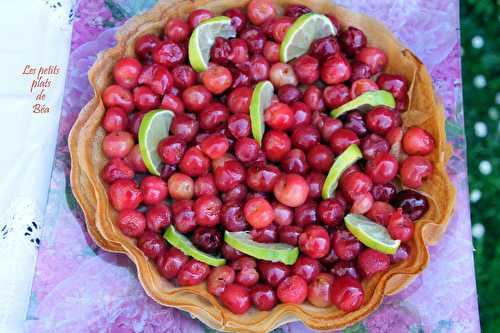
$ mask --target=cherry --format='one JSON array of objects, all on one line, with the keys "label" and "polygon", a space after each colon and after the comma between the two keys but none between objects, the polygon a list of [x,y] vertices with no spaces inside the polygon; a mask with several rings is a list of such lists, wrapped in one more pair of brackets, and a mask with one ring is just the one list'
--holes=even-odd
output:
[{"label": "cherry", "polygon": [[300,276],[306,280],[309,283],[317,277],[321,270],[321,266],[319,261],[310,257],[305,255],[301,255],[292,267],[292,274]]},{"label": "cherry", "polygon": [[256,268],[257,265],[254,259],[247,257],[241,257],[232,263],[232,267],[236,270],[236,275],[235,282],[246,287],[250,287],[254,285],[258,282],[259,278],[259,274]]},{"label": "cherry", "polygon": [[108,134],[104,137],[102,145],[102,149],[105,155],[110,158],[125,158],[134,146],[134,141],[133,136],[129,132],[123,131],[116,131]]},{"label": "cherry", "polygon": [[326,86],[323,92],[323,97],[326,105],[330,108],[336,108],[350,101],[351,98],[349,88],[344,84],[334,84],[336,85]]},{"label": "cherry", "polygon": [[177,43],[186,41],[189,36],[190,32],[190,28],[187,22],[180,18],[171,18],[165,26],[164,31],[165,36],[167,36],[169,40],[171,40]]},{"label": "cherry", "polygon": [[326,229],[320,226],[315,225],[311,225],[306,227],[304,231],[299,238],[299,247],[302,253],[306,254],[313,258],[320,258],[325,256],[329,253],[330,249],[330,241],[328,233]]},{"label": "cherry", "polygon": [[199,124],[197,120],[193,117],[185,114],[177,114],[174,118],[171,124],[170,130],[171,134],[176,136],[180,139],[186,141],[184,142],[189,142],[193,140],[198,132],[199,128]]},{"label": "cherry", "polygon": [[161,101],[160,96],[156,94],[147,86],[140,86],[133,89],[133,96],[134,102],[138,109],[142,111],[148,111],[153,109],[160,105]]},{"label": "cherry", "polygon": [[186,50],[178,44],[172,41],[163,41],[154,48],[152,54],[154,61],[169,68],[184,62],[187,56]]},{"label": "cherry", "polygon": [[349,62],[345,56],[340,53],[338,53],[333,56],[329,58],[322,64],[320,73],[322,79],[325,83],[329,85],[338,84],[346,81],[350,79],[351,73],[351,67]]},{"label": "cherry", "polygon": [[230,55],[232,50],[230,42],[226,39],[222,37],[216,37],[210,51],[210,60],[214,63],[221,65],[228,65]]},{"label": "cherry", "polygon": [[[312,112],[309,106],[302,102],[294,102],[290,105],[289,105],[294,113],[294,128],[298,128],[298,127],[310,125],[312,116]],[[278,90],[278,94],[279,96],[279,92]]]},{"label": "cherry", "polygon": [[246,179],[246,183],[249,188],[254,191],[261,192],[272,192],[274,187],[278,180],[281,173],[279,169],[275,165],[267,164],[262,166],[254,166],[250,167],[247,171]]},{"label": "cherry", "polygon": [[334,266],[331,270],[331,272],[335,277],[339,278],[346,275],[358,280],[360,279],[360,276],[357,270],[355,263],[352,261],[347,261],[339,260]]},{"label": "cherry", "polygon": [[205,195],[196,199],[193,208],[194,208],[195,216],[196,223],[201,226],[212,227],[219,224],[221,216],[222,204],[221,200],[217,196],[213,195]]},{"label": "cherry", "polygon": [[185,89],[196,84],[197,80],[197,75],[195,71],[190,67],[192,66],[182,64],[182,65],[175,66],[172,70],[171,75],[172,73],[173,82],[176,87],[180,89]]},{"label": "cherry", "polygon": [[389,268],[390,264],[390,259],[388,255],[369,248],[361,252],[357,260],[358,264],[359,270],[364,277],[369,278],[376,274],[376,273],[385,271]]},{"label": "cherry", "polygon": [[348,197],[349,199],[353,200],[360,194],[368,192],[372,189],[373,183],[370,177],[363,173],[358,171],[355,171],[348,174],[344,173],[340,180],[340,187],[343,191]]},{"label": "cherry", "polygon": [[221,217],[222,223],[225,229],[232,232],[239,231],[243,231],[248,229],[248,225],[244,217],[243,209],[240,203],[234,202],[228,202],[223,205],[221,213]]},{"label": "cherry", "polygon": [[308,151],[307,155],[307,159],[312,168],[316,171],[323,173],[327,173],[332,165],[334,161],[334,157],[333,153],[329,147],[325,145],[320,144],[316,144]]},{"label": "cherry", "polygon": [[224,243],[221,250],[221,254],[224,255],[222,256],[228,260],[235,260],[243,256],[244,256],[244,254],[228,245],[229,244]]},{"label": "cherry", "polygon": [[274,188],[274,194],[277,200],[283,204],[292,207],[297,207],[303,204],[306,200],[309,192],[309,188],[307,183],[304,178],[297,174],[286,174],[281,176],[279,180],[276,184]]},{"label": "cherry", "polygon": [[359,136],[362,137],[366,135],[368,131],[367,130],[365,122],[361,113],[357,111],[352,111],[348,113],[347,113],[345,117],[345,121],[344,126],[345,129],[351,130]]},{"label": "cherry", "polygon": [[266,21],[275,17],[277,14],[276,10],[271,0],[253,0],[248,3],[247,8],[247,14],[250,22],[256,25],[260,25]]},{"label": "cherry", "polygon": [[305,153],[299,149],[291,149],[281,160],[281,168],[284,172],[291,173],[296,173],[301,175],[305,175],[309,169],[309,165],[307,161]]},{"label": "cherry", "polygon": [[383,106],[379,106],[374,108],[367,113],[366,118],[366,125],[368,129],[372,132],[376,134],[383,135],[387,134],[392,128],[397,127],[401,124],[401,120],[399,114],[393,110]]},{"label": "cherry", "polygon": [[386,66],[388,62],[387,55],[380,49],[373,47],[364,47],[357,52],[355,58],[358,61],[362,62],[366,64],[370,67],[371,75],[375,75],[381,72]]},{"label": "cherry", "polygon": [[391,216],[394,212],[394,208],[389,204],[387,202],[379,201],[375,201],[372,206],[370,210],[366,213],[366,217],[367,217],[371,220],[377,223],[386,226]]},{"label": "cherry", "polygon": [[168,190],[167,183],[163,181],[160,177],[154,176],[145,176],[141,181],[140,188],[143,194],[143,203],[147,205],[153,205],[157,204],[166,199],[168,194]]},{"label": "cherry", "polygon": [[320,131],[322,139],[327,143],[329,143],[332,135],[335,131],[341,128],[342,128],[342,122],[338,119],[336,119],[328,117],[324,117],[324,118],[321,122]]},{"label": "cherry", "polygon": [[329,142],[332,150],[335,154],[340,154],[352,144],[359,144],[360,140],[355,132],[349,129],[340,128],[333,132],[330,136]]},{"label": "cherry", "polygon": [[342,260],[346,260],[347,261],[352,260],[357,257],[360,252],[362,248],[362,244],[358,241],[356,237],[352,235],[349,231],[341,229],[336,231],[333,235],[332,239],[333,247],[337,256]]},{"label": "cherry", "polygon": [[308,289],[306,280],[300,276],[296,275],[291,275],[293,276],[286,277],[279,285],[277,289],[277,295],[279,300],[283,303],[300,304],[304,302],[307,297],[307,293]]},{"label": "cherry", "polygon": [[410,219],[414,221],[420,218],[425,215],[429,208],[428,200],[425,196],[415,191],[411,190],[404,190],[394,195],[390,199],[392,204],[396,207],[400,207],[403,211]]},{"label": "cherry", "polygon": [[317,206],[316,202],[312,201],[307,201],[302,205],[296,208],[294,214],[294,224],[301,227],[304,227],[308,225],[316,223],[318,218],[317,215]]},{"label": "cherry", "polygon": [[319,259],[324,269],[325,268],[327,270],[333,267],[333,265],[337,263],[339,260],[339,259],[335,253],[335,252],[332,246],[329,252],[325,257]]},{"label": "cherry", "polygon": [[396,264],[409,258],[411,249],[407,244],[404,243],[399,246],[400,247],[396,250],[396,254],[390,255],[390,260],[391,264]]},{"label": "cherry", "polygon": [[388,202],[392,200],[396,194],[396,187],[391,183],[388,183],[384,184],[377,184],[373,186],[372,190],[372,194],[375,200],[378,201]]},{"label": "cherry", "polygon": [[220,134],[213,134],[206,137],[201,143],[200,148],[203,153],[211,159],[213,160],[223,156],[229,149],[230,145],[228,139],[224,135]]},{"label": "cherry", "polygon": [[272,204],[274,216],[274,222],[280,226],[287,226],[292,224],[294,215],[293,209],[278,202],[273,202]]},{"label": "cherry", "polygon": [[423,182],[427,177],[431,175],[433,170],[433,166],[430,161],[420,156],[409,156],[402,162],[400,170],[401,179],[403,184],[408,187],[413,188],[418,188],[422,186]]},{"label": "cherry", "polygon": [[282,263],[281,262],[277,262],[259,261],[258,266],[261,275],[264,281],[266,281],[270,286],[275,287],[279,285],[290,273],[290,268]]},{"label": "cherry", "polygon": [[104,167],[101,172],[101,176],[104,181],[109,184],[119,179],[132,179],[134,175],[134,170],[125,162],[121,159],[117,158],[114,158],[107,163]]},{"label": "cherry", "polygon": [[171,224],[172,220],[172,214],[169,206],[163,203],[160,203],[153,206],[149,207],[145,214],[147,226],[148,230],[158,233],[167,228]]},{"label": "cherry", "polygon": [[296,75],[299,82],[303,84],[312,84],[317,81],[320,75],[319,68],[319,63],[317,59],[308,55],[304,55],[292,61],[292,65]]},{"label": "cherry", "polygon": [[279,51],[280,53],[280,44],[267,40],[264,44],[263,50],[262,52],[267,61],[272,64],[279,62],[280,60]]},{"label": "cherry", "polygon": [[137,238],[141,236],[144,232],[146,228],[146,219],[142,213],[133,209],[124,209],[119,212],[116,223],[118,227],[124,235]]},{"label": "cherry", "polygon": [[388,153],[390,148],[388,141],[382,137],[376,134],[370,134],[366,136],[361,140],[361,144],[360,146],[363,153],[363,157],[368,160],[374,159],[377,155],[381,154]]},{"label": "cherry", "polygon": [[312,10],[309,8],[305,6],[301,5],[290,5],[286,7],[285,11],[285,15],[293,18],[296,19],[301,16],[305,14],[310,13]]},{"label": "cherry", "polygon": [[220,128],[224,126],[227,122],[229,117],[229,113],[228,109],[224,104],[218,103],[211,103],[207,108],[201,111],[199,119],[200,119],[200,127],[205,130],[211,132],[215,131]]},{"label": "cherry", "polygon": [[298,226],[290,225],[287,225],[280,227],[278,232],[279,234],[279,241],[282,243],[288,244],[292,246],[297,246],[300,235],[302,232],[302,228]]},{"label": "cherry", "polygon": [[279,43],[283,41],[288,30],[292,25],[294,21],[294,19],[290,17],[284,16],[283,16],[275,18],[272,22],[272,35],[275,41]]},{"label": "cherry", "polygon": [[391,92],[396,99],[399,100],[407,98],[408,88],[408,81],[402,75],[383,73],[377,78],[377,85],[382,89]]},{"label": "cherry", "polygon": [[338,43],[336,38],[332,36],[328,36],[316,40],[312,43],[309,50],[309,54],[321,61],[323,61],[330,57],[334,55],[339,51],[340,47]]},{"label": "cherry", "polygon": [[267,125],[276,130],[286,130],[291,128],[294,124],[294,115],[292,109],[288,107],[288,105],[281,103],[275,103],[266,110],[264,114],[264,118]]},{"label": "cherry", "polygon": [[191,177],[185,174],[181,173],[173,173],[168,180],[168,184],[167,184],[169,191],[170,196],[175,200],[184,200],[193,198],[194,188],[194,183]]},{"label": "cherry", "polygon": [[164,180],[168,180],[172,174],[173,175],[177,170],[177,168],[175,165],[171,165],[165,164],[162,169],[160,173],[160,177]]},{"label": "cherry", "polygon": [[217,95],[222,93],[232,85],[232,76],[230,70],[225,67],[217,65],[211,65],[207,70],[202,73],[201,78],[203,84],[208,90],[210,92]]},{"label": "cherry", "polygon": [[322,112],[325,108],[325,103],[323,99],[323,94],[322,90],[318,87],[314,85],[311,85],[305,90],[303,100],[306,105],[309,106],[312,111],[317,111]]},{"label": "cherry", "polygon": [[249,224],[256,228],[262,228],[266,227],[271,224],[274,218],[273,208],[266,199],[262,198],[252,198],[245,203],[244,210],[244,215]]},{"label": "cherry", "polygon": [[257,284],[250,290],[250,295],[252,302],[258,310],[263,311],[268,311],[272,309],[277,303],[277,297],[275,291],[269,285],[263,284]]},{"label": "cherry", "polygon": [[202,283],[208,276],[210,270],[209,266],[205,263],[198,261],[194,259],[191,259],[183,265],[180,269],[177,276],[177,283],[181,286],[193,286]]},{"label": "cherry", "polygon": [[247,42],[248,48],[251,54],[258,54],[262,53],[265,41],[265,37],[263,33],[259,28],[255,27],[247,27],[241,31],[239,37]]},{"label": "cherry", "polygon": [[128,126],[128,120],[127,113],[122,109],[118,107],[110,107],[106,112],[101,122],[102,126],[107,132],[122,131],[126,130]]},{"label": "cherry", "polygon": [[241,9],[236,8],[232,8],[223,12],[223,15],[228,17],[231,18],[231,23],[237,32],[239,32],[245,27],[247,23],[247,19],[245,15]]},{"label": "cherry", "polygon": [[214,177],[216,185],[219,190],[223,192],[229,191],[237,185],[243,183],[245,180],[245,169],[241,163],[235,160],[232,160],[225,162],[223,166],[215,169],[214,173]]},{"label": "cherry", "polygon": [[180,98],[172,94],[165,94],[161,102],[161,108],[166,109],[172,111],[176,114],[179,114],[184,113],[184,104]]},{"label": "cherry", "polygon": [[208,173],[210,162],[209,160],[198,147],[190,147],[186,152],[181,160],[179,164],[180,170],[185,174],[192,177],[197,177]]},{"label": "cherry", "polygon": [[367,43],[367,39],[364,33],[360,30],[354,27],[350,26],[350,27],[341,33],[339,37],[339,41],[343,49],[347,54],[351,55],[355,55],[357,51],[365,47]]},{"label": "cherry", "polygon": [[[354,82],[365,79],[370,79],[372,75],[370,69],[370,68],[367,64],[357,61],[353,61],[351,64],[352,73],[351,76],[350,81],[353,82],[353,86],[351,90],[351,96],[358,96],[362,91],[370,91],[361,89],[359,91],[354,86]],[[373,87],[374,90],[378,90],[378,85],[372,85],[371,82],[365,81],[360,81],[369,83],[365,87]],[[364,85],[358,85],[362,88]]]},{"label": "cherry", "polygon": [[207,281],[207,291],[211,294],[219,297],[225,289],[228,284],[233,284],[235,277],[235,273],[233,269],[229,266],[224,266],[216,267],[211,270],[208,276]]},{"label": "cherry", "polygon": [[230,133],[234,138],[239,139],[249,136],[251,131],[250,118],[247,114],[242,113],[238,113],[229,117],[227,127]]},{"label": "cherry", "polygon": [[343,221],[344,215],[344,208],[342,204],[338,200],[333,198],[333,199],[322,200],[318,207],[318,214],[321,221],[326,225],[330,226],[337,225]]},{"label": "cherry", "polygon": [[[239,38],[235,38],[230,40],[231,53],[229,54],[228,59],[229,60],[234,64],[238,64],[243,63],[249,60],[249,51],[247,42],[244,40]],[[234,89],[234,85],[236,82],[236,80],[234,80],[233,87]]]},{"label": "cherry", "polygon": [[161,41],[159,37],[155,35],[151,34],[146,34],[141,36],[136,40],[135,45],[135,52],[141,59],[146,60],[151,60],[152,56],[153,49],[159,44],[161,43]]},{"label": "cherry", "polygon": [[360,308],[364,301],[364,295],[362,286],[357,280],[350,276],[344,276],[337,279],[332,283],[331,290],[331,300],[334,305],[342,311],[347,312],[352,312]]},{"label": "cherry", "polygon": [[312,305],[323,308],[331,305],[330,295],[334,278],[331,274],[325,273],[319,273],[309,285],[308,288],[308,295],[307,299]]},{"label": "cherry", "polygon": [[377,155],[372,159],[367,162],[366,167],[366,171],[367,175],[371,178],[374,184],[384,184],[389,182],[393,180],[397,174],[399,165],[397,160],[392,154],[388,152],[384,152]]},{"label": "cherry", "polygon": [[193,200],[180,200],[173,203],[171,207],[174,218],[174,223],[175,227],[179,232],[184,233],[188,233],[192,231],[196,228],[195,215],[193,208]]},{"label": "cherry", "polygon": [[273,162],[277,162],[284,158],[287,155],[291,148],[291,141],[289,137],[285,132],[275,130],[265,131],[262,144],[262,148],[268,160]]},{"label": "cherry", "polygon": [[156,259],[157,258],[166,251],[167,247],[164,240],[156,233],[150,231],[146,231],[138,240],[137,245],[140,250],[148,257],[152,259]]},{"label": "cherry", "polygon": [[374,202],[373,195],[369,192],[365,192],[356,196],[351,207],[351,208],[350,212],[354,214],[359,214],[361,215],[367,213],[371,208]]},{"label": "cherry", "polygon": [[302,93],[300,89],[295,86],[290,84],[288,84],[281,86],[278,90],[278,99],[282,102],[286,104],[290,104],[298,101],[303,98],[302,97]]},{"label": "cherry", "polygon": [[298,82],[297,77],[292,66],[288,64],[278,63],[273,64],[269,72],[269,76],[270,80],[277,89],[285,85],[291,85],[295,86]]},{"label": "cherry", "polygon": [[430,154],[433,150],[435,146],[434,140],[432,136],[428,132],[421,128],[417,127],[410,127],[404,135],[402,143],[402,147],[405,153],[409,155],[425,155]]},{"label": "cherry", "polygon": [[350,94],[352,99],[353,99],[367,92],[379,90],[379,88],[375,82],[367,78],[362,78],[355,80],[351,78],[352,82]]},{"label": "cherry", "polygon": [[141,191],[133,180],[129,179],[118,179],[112,183],[108,189],[108,194],[112,205],[115,209],[119,211],[126,210],[132,210],[137,208],[142,201],[143,195]]},{"label": "cherry", "polygon": [[249,113],[249,108],[252,94],[253,90],[249,87],[238,87],[231,92],[228,97],[227,104],[231,112],[236,113]]},{"label": "cherry", "polygon": [[320,132],[315,128],[311,126],[305,126],[301,127],[295,128],[292,134],[291,140],[294,147],[302,150],[307,151],[313,147],[319,144],[320,140]]},{"label": "cherry", "polygon": [[220,298],[223,304],[232,312],[236,314],[243,314],[247,312],[251,306],[250,296],[248,291],[246,287],[236,284],[232,283],[227,285],[224,290],[220,295]]},{"label": "cherry", "polygon": [[165,94],[165,92],[172,90],[174,80],[172,75],[167,68],[161,65],[157,64],[152,64],[152,65],[145,67],[138,79],[138,84],[143,84],[148,86],[154,94],[161,95]]},{"label": "cherry", "polygon": [[391,147],[402,142],[403,136],[403,129],[400,127],[395,127],[388,131],[388,132],[385,136]]},{"label": "cherry", "polygon": [[196,9],[191,12],[188,18],[188,22],[192,30],[193,29],[195,28],[203,21],[211,18],[215,15],[210,10],[204,9]]},{"label": "cherry", "polygon": [[163,162],[167,164],[174,165],[178,164],[181,160],[185,152],[186,148],[186,143],[177,136],[169,136],[159,142],[157,150],[159,155]]},{"label": "cherry", "polygon": [[131,57],[124,57],[119,60],[113,67],[113,76],[116,83],[126,89],[130,89],[136,87],[138,83],[138,79],[140,74],[142,70],[142,66],[140,62],[136,59]]},{"label": "cherry", "polygon": [[172,247],[158,257],[157,262],[158,271],[163,277],[167,279],[171,279],[175,278],[178,274],[180,269],[189,259],[185,254],[176,248]]},{"label": "cherry", "polygon": [[214,228],[203,227],[199,227],[195,229],[192,240],[193,244],[200,249],[206,252],[211,253],[217,252],[220,248],[222,244],[222,233]]},{"label": "cherry", "polygon": [[388,222],[388,229],[389,233],[393,239],[398,239],[402,241],[408,241],[413,238],[414,230],[414,225],[412,221],[409,217],[404,214],[402,209],[398,208],[391,216]]},{"label": "cherry", "polygon": [[224,192],[221,197],[224,202],[239,202],[243,200],[246,197],[247,193],[247,187],[243,184],[239,184],[234,187],[228,191]]},{"label": "cherry", "polygon": [[182,94],[182,98],[185,106],[189,111],[196,112],[200,112],[206,108],[210,104],[212,100],[212,96],[209,90],[205,87],[201,85],[195,85],[185,89]]},{"label": "cherry", "polygon": [[130,91],[118,85],[109,85],[104,91],[102,95],[102,99],[105,107],[108,108],[114,107],[118,107],[122,108],[126,112],[131,112],[134,108],[134,103],[132,95]]}]

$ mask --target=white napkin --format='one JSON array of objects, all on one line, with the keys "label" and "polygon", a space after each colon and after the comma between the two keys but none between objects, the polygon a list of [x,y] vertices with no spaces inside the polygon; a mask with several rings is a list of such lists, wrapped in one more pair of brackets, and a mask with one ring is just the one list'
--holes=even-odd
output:
[{"label": "white napkin", "polygon": [[0,176],[0,332],[21,333],[29,301],[39,239],[39,235],[46,203],[58,128],[71,38],[71,17],[72,0],[16,0],[18,1],[0,1],[0,21],[2,25],[0,32],[0,116]]}]

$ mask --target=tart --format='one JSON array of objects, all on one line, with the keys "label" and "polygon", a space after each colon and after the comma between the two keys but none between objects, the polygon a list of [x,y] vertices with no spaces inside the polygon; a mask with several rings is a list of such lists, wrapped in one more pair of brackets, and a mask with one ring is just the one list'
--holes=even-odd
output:
[{"label": "tart", "polygon": [[452,148],[446,143],[443,109],[433,92],[431,79],[423,64],[380,23],[325,1],[161,1],[152,10],[127,22],[117,33],[117,46],[99,55],[88,76],[96,94],[79,115],[68,140],[72,159],[71,180],[73,191],[83,209],[88,230],[97,245],[109,251],[124,253],[137,265],[138,277],[147,294],[160,304],[181,308],[215,329],[239,332],[262,332],[299,319],[314,330],[340,329],[363,319],[379,306],[385,295],[392,295],[407,286],[426,266],[430,257],[426,246],[436,244],[443,235],[454,206],[455,191],[445,170]]}]

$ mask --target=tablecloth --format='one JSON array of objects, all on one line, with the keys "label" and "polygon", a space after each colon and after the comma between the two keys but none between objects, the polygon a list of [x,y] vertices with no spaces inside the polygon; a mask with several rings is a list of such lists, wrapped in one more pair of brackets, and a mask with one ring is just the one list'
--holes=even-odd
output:
[{"label": "tablecloth", "polygon": [[[82,214],[71,192],[69,182],[69,156],[67,146],[68,133],[81,108],[93,96],[86,75],[98,52],[113,45],[115,29],[126,19],[154,5],[154,0],[81,0],[76,10],[69,68],[64,96],[63,109],[47,208],[30,304],[25,324],[27,332],[214,332],[184,312],[159,305],[147,297],[138,282],[134,268],[125,256],[106,253],[96,247],[86,232]],[[458,191],[456,210],[442,241],[430,249],[431,259],[429,266],[409,287],[399,294],[385,299],[380,308],[364,321],[343,331],[376,333],[389,332],[480,332],[473,263],[466,164],[466,157],[461,90],[458,0],[396,0],[360,1],[338,0],[337,4],[374,16],[386,23],[397,36],[423,60],[432,75],[437,93],[445,105],[447,118],[446,124],[448,139],[454,146],[454,154],[449,163],[448,170]],[[302,323],[293,323],[278,328],[277,332],[311,332]]]}]

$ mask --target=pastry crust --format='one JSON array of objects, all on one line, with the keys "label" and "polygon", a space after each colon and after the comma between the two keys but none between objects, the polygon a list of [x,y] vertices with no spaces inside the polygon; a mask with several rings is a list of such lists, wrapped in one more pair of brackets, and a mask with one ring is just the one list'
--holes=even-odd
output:
[{"label": "pastry crust", "polygon": [[364,31],[370,44],[384,50],[388,56],[389,62],[386,72],[402,74],[411,82],[409,93],[409,110],[402,115],[404,127],[416,125],[421,126],[431,133],[435,140],[435,149],[430,158],[434,166],[434,171],[421,190],[429,199],[430,208],[424,217],[416,222],[415,237],[409,244],[411,250],[409,259],[392,266],[388,271],[378,274],[363,282],[365,293],[365,302],[361,308],[351,313],[345,313],[333,307],[320,308],[307,304],[280,304],[271,311],[259,311],[253,308],[244,315],[235,315],[221,305],[215,297],[207,292],[205,284],[189,287],[177,287],[159,275],[154,263],[139,250],[134,239],[124,236],[115,224],[116,213],[109,203],[105,185],[99,174],[107,160],[100,149],[105,133],[100,124],[105,111],[101,96],[105,88],[112,83],[112,69],[117,60],[124,56],[133,56],[135,39],[146,33],[159,34],[170,17],[187,17],[193,9],[206,8],[218,14],[229,8],[244,7],[249,0],[213,1],[163,0],[145,14],[130,19],[116,34],[117,43],[115,47],[99,54],[95,63],[89,72],[89,80],[95,92],[95,96],[82,110],[70,133],[69,146],[71,157],[71,181],[72,189],[84,212],[87,229],[97,245],[108,251],[125,253],[137,267],[139,279],[147,294],[160,304],[176,307],[189,312],[212,328],[225,331],[244,332],[264,332],[286,323],[300,320],[313,329],[322,330],[339,329],[353,324],[365,318],[380,305],[385,295],[392,295],[405,287],[427,266],[429,259],[427,246],[436,244],[444,233],[453,210],[456,192],[446,171],[446,165],[451,153],[451,146],[446,143],[444,108],[434,95],[431,78],[425,67],[415,55],[401,44],[383,24],[371,18],[334,5],[328,0],[273,0],[280,9],[290,4],[303,4],[320,13],[335,15],[343,26],[353,25]]}]

